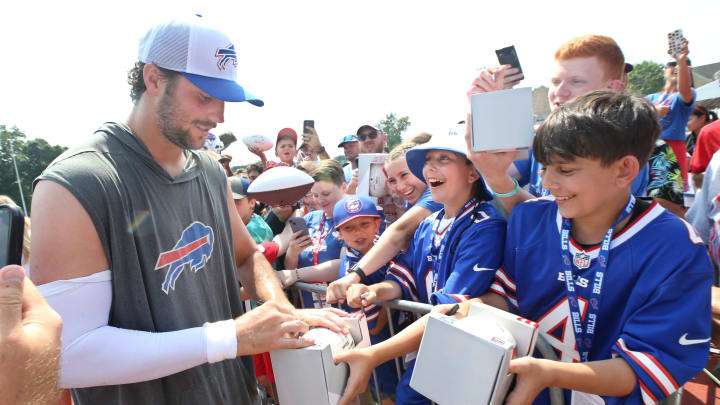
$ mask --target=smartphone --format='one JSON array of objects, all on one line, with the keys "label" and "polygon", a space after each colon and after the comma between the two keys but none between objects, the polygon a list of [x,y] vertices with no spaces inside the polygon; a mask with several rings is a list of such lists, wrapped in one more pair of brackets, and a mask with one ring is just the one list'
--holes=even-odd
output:
[{"label": "smartphone", "polygon": [[314,128],[314,120],[305,120],[303,123],[303,133],[311,133],[306,128],[306,127],[310,127]]},{"label": "smartphone", "polygon": [[15,205],[3,204],[0,207],[0,266],[11,264],[21,265],[24,229],[24,215],[21,209]]},{"label": "smartphone", "polygon": [[684,46],[684,38],[683,33],[681,28],[672,32],[668,33],[668,48],[670,52],[670,55],[674,57],[678,55]]},{"label": "smartphone", "polygon": [[514,45],[509,46],[495,51],[499,62],[502,65],[509,65],[514,68],[518,68],[518,73],[520,77],[517,81],[524,79],[524,77]]},{"label": "smartphone", "polygon": [[292,232],[295,233],[299,231],[303,231],[303,232],[300,236],[310,235],[309,234],[308,227],[303,217],[292,217],[287,220],[290,224]]}]

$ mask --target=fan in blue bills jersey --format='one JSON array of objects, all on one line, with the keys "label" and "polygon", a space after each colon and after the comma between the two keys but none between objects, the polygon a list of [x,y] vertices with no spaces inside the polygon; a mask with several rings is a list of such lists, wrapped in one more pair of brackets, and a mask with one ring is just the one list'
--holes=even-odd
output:
[{"label": "fan in blue bills jersey", "polygon": [[419,225],[407,251],[399,257],[390,267],[386,279],[397,282],[402,289],[403,299],[433,304],[457,303],[481,295],[486,292],[492,283],[495,272],[502,260],[503,242],[505,231],[505,222],[501,215],[488,203],[471,200],[457,216],[451,219],[444,218],[444,209],[432,214]]},{"label": "fan in blue bills jersey", "polygon": [[[709,293],[712,282],[712,268],[701,239],[689,224],[666,211],[655,202],[638,200],[627,225],[613,236],[609,248],[609,265],[600,281],[594,277],[603,259],[601,245],[581,246],[569,237],[569,249],[577,303],[583,325],[595,334],[587,360],[592,361],[622,357],[632,368],[637,378],[635,390],[627,397],[603,397],[606,404],[636,403],[653,404],[676,391],[684,382],[692,378],[705,365],[710,338],[710,308]],[[552,196],[518,204],[509,220],[503,267],[497,271],[491,290],[504,296],[512,311],[538,323],[543,336],[551,345],[561,361],[576,362],[581,360],[572,321],[568,290],[559,247],[563,220]],[[546,389],[534,403],[550,403]],[[596,300],[592,291],[602,289],[602,301]],[[566,391],[566,401],[570,401],[571,393]],[[592,319],[587,314],[595,312],[597,316]]]},{"label": "fan in blue bills jersey", "polygon": [[[336,223],[335,228],[345,243],[346,249],[341,261],[337,278],[342,277],[352,270],[357,263],[375,244],[380,234],[380,227],[382,223],[382,218],[373,200],[369,196],[351,195],[340,200],[335,204],[333,215]],[[394,329],[398,331],[397,322],[397,312],[393,315],[392,319],[388,319],[388,312],[379,304],[371,304],[361,309],[350,307],[347,303],[343,303],[342,309],[349,313],[364,313],[367,320],[371,343],[376,344],[390,338],[389,322],[393,322]],[[398,380],[398,376],[395,367],[394,361],[388,361],[375,368],[380,390],[385,393],[394,394]],[[363,283],[369,285],[383,281],[388,268],[388,263],[366,277]]]}]

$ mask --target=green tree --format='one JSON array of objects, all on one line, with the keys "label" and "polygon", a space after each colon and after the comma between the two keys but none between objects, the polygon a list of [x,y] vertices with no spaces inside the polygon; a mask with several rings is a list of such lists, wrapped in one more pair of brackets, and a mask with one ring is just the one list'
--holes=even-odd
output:
[{"label": "green tree", "polygon": [[665,83],[664,72],[664,65],[653,61],[644,61],[635,65],[633,71],[628,74],[628,80],[627,91],[639,96],[644,96],[661,91],[663,88]]},{"label": "green tree", "polygon": [[229,132],[222,133],[219,137],[220,141],[223,142],[224,148],[226,148],[232,143],[236,141],[237,139],[232,132],[228,131]]},{"label": "green tree", "polygon": [[390,113],[386,115],[385,119],[380,121],[383,131],[387,136],[388,148],[391,150],[402,141],[401,135],[408,127],[411,124],[407,116],[398,119],[394,113]]},{"label": "green tree", "polygon": [[0,194],[8,195],[20,206],[22,201],[18,185],[10,145],[13,146],[24,197],[28,210],[31,204],[32,186],[33,180],[38,177],[51,161],[68,148],[57,145],[53,146],[43,139],[35,139],[27,141],[25,134],[16,127],[8,128],[4,125],[0,125]]}]

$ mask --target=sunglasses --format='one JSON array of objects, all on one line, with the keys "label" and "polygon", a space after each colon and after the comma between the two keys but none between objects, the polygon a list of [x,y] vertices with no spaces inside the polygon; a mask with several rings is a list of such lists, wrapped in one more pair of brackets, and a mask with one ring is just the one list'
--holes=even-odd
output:
[{"label": "sunglasses", "polygon": [[666,67],[669,68],[675,68],[677,66],[677,62],[675,61],[670,61],[672,62],[667,62]]},{"label": "sunglasses", "polygon": [[366,138],[372,139],[376,139],[378,135],[378,133],[374,131],[373,132],[363,133],[357,135],[358,139],[361,141],[365,141]]},{"label": "sunglasses", "polygon": [[706,114],[707,113],[701,110],[695,110],[693,113],[693,115],[700,116],[705,116]]}]

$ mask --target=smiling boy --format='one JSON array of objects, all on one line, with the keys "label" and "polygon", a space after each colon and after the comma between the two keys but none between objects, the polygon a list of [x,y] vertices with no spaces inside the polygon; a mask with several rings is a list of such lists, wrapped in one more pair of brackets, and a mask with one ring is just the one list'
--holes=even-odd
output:
[{"label": "smiling boy", "polygon": [[543,186],[552,195],[518,204],[509,219],[503,266],[498,270],[492,290],[506,299],[497,306],[538,322],[541,334],[554,349],[560,361],[524,357],[511,361],[510,372],[517,373],[516,389],[507,397],[508,403],[550,403],[546,386],[565,387],[565,399],[574,403],[637,403],[652,404],[671,394],[701,370],[707,358],[710,335],[710,290],[713,280],[712,268],[702,242],[692,227],[651,200],[637,199],[630,192],[632,181],[648,158],[651,148],[661,131],[653,105],[639,98],[611,91],[597,91],[577,98],[554,111],[538,130],[533,146],[536,158],[544,166]]}]

